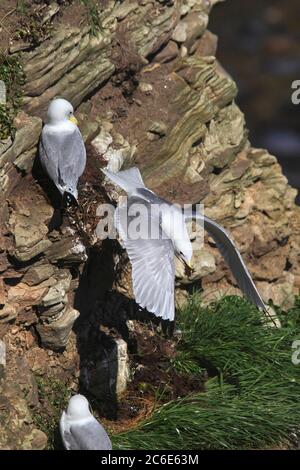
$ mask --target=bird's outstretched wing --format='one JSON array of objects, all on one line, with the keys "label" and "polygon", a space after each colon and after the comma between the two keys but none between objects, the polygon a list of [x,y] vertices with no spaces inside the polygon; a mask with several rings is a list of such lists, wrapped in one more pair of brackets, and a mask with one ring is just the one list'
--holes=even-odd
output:
[{"label": "bird's outstretched wing", "polygon": [[43,167],[56,186],[76,190],[78,180],[85,168],[86,162],[86,152],[80,131],[76,128],[74,132],[70,133],[51,133],[44,130],[41,135],[39,154],[40,152],[40,160]]},{"label": "bird's outstretched wing", "polygon": [[79,424],[74,424],[70,426],[69,434],[70,450],[111,450],[112,446],[109,438],[104,428],[95,420],[91,420],[90,422],[83,425]]},{"label": "bird's outstretched wing", "polygon": [[[143,199],[138,197],[132,197],[127,200],[127,205],[119,204],[115,214],[115,224],[128,254],[132,267],[133,289],[136,301],[139,305],[163,319],[173,321],[174,319],[174,284],[175,274],[174,261],[174,249],[171,240],[165,236],[160,226],[160,222],[159,215],[153,212],[149,203]],[[143,229],[148,228],[149,232],[144,230],[143,237],[137,239],[130,229],[134,221],[134,217],[128,215],[134,204],[140,204],[143,209],[140,215],[140,223]],[[155,226],[158,229],[156,233],[157,237],[153,239],[150,232],[150,228]]]},{"label": "bird's outstretched wing", "polygon": [[189,212],[185,212],[185,220],[198,220],[202,223],[204,223],[204,228],[215,241],[217,247],[221,253],[235,278],[239,287],[246,297],[258,308],[264,311],[275,325],[274,319],[269,314],[266,306],[263,301],[245,264],[240,253],[232,240],[226,231],[217,223],[204,215],[197,213],[194,210]]}]

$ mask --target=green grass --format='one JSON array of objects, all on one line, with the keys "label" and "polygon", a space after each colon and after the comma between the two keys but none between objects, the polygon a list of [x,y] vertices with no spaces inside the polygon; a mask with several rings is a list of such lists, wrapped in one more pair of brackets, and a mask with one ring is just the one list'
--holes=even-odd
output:
[{"label": "green grass", "polygon": [[88,13],[90,26],[91,28],[91,34],[95,36],[99,33],[102,29],[101,21],[96,0],[80,0],[82,4],[86,6]]},{"label": "green grass", "polygon": [[22,104],[22,98],[23,92],[22,88],[25,82],[25,78],[19,54],[9,55],[0,53],[0,79],[3,80],[6,86],[7,96],[7,104],[0,104],[0,140],[3,140],[10,136],[13,136],[15,131],[13,123],[13,119],[20,108]]},{"label": "green grass", "polygon": [[115,449],[173,449],[225,449],[262,448],[290,441],[291,435],[300,430],[300,366],[293,365],[291,360],[293,340],[300,338],[299,330],[300,306],[298,302],[286,321],[279,311],[284,327],[279,329],[269,327],[260,313],[245,300],[235,297],[227,297],[220,302],[208,307],[202,307],[198,296],[194,294],[178,316],[177,327],[182,330],[182,338],[178,345],[177,356],[171,366],[191,374],[202,374],[205,368],[209,377],[206,383],[206,391],[158,406],[152,416],[133,429],[113,436],[113,444]]},{"label": "green grass", "polygon": [[71,393],[66,384],[62,381],[54,377],[36,375],[35,377],[38,387],[39,401],[41,402],[41,406],[40,410],[35,410],[32,415],[36,426],[47,435],[48,440],[47,445],[47,450],[52,450],[56,448],[61,448],[62,444],[59,434],[59,421],[61,416],[62,410],[66,409]]}]

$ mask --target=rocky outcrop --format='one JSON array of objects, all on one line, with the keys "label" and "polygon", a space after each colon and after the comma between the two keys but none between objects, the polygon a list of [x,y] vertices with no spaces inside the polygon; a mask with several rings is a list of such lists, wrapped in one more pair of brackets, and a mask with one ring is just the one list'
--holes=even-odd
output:
[{"label": "rocky outcrop", "polygon": [[5,381],[0,384],[1,395],[0,400],[1,417],[0,448],[3,450],[40,450],[44,449],[47,443],[47,438],[46,434],[37,428],[34,422],[30,408],[37,406],[38,400],[37,385],[27,363],[24,359],[16,357],[10,357],[10,362],[7,371]]},{"label": "rocky outcrop", "polygon": [[50,231],[48,226],[54,214],[54,209],[45,195],[29,175],[32,170],[42,123],[40,119],[21,113],[16,120],[17,130],[14,142],[8,141],[1,156],[1,237],[1,294],[0,323],[4,324],[14,322],[20,323],[27,327],[38,325],[37,331],[40,336],[42,343],[54,349],[60,349],[66,346],[69,334],[78,313],[69,303],[68,292],[72,292],[75,286],[71,284],[72,278],[69,269],[62,269],[62,264],[79,264],[87,260],[85,249],[80,239],[67,229],[59,234],[54,231]]},{"label": "rocky outcrop", "polygon": [[[73,298],[79,281],[79,267],[87,261],[87,250],[97,241],[96,224],[71,215],[59,229],[50,229],[55,210],[45,191],[31,177],[42,121],[36,114],[41,115],[52,96],[63,95],[77,106],[88,96],[94,95],[78,112],[84,137],[94,158],[93,166],[83,178],[83,195],[93,187],[100,167],[107,164],[113,171],[136,163],[140,167],[147,185],[164,197],[174,202],[203,203],[207,214],[220,222],[231,231],[266,301],[271,299],[285,307],[290,306],[299,283],[298,242],[299,209],[294,205],[295,191],[289,187],[275,158],[265,151],[252,149],[248,141],[244,116],[234,102],[237,90],[234,82],[215,60],[216,38],[207,29],[208,17],[212,2],[203,1],[141,2],[111,2],[101,10],[102,28],[97,36],[90,35],[88,24],[81,28],[58,24],[50,39],[23,55],[26,77],[24,107],[27,113],[22,112],[16,117],[16,138],[1,143],[0,157],[2,240],[0,257],[1,265],[1,296],[0,323],[15,322],[34,327],[43,345],[58,350],[65,347],[74,322],[79,313],[74,306]],[[201,284],[206,299],[228,292],[238,292],[219,254],[210,241],[204,248],[195,246],[194,272],[187,275],[179,264],[177,268],[177,285]],[[119,192],[105,183],[109,195],[115,200]],[[131,292],[129,278],[121,289],[123,294]],[[97,206],[90,202],[89,210],[94,211],[97,220]],[[131,276],[127,267],[121,277]],[[90,238],[84,235],[89,230]]]},{"label": "rocky outcrop", "polygon": [[[97,398],[107,395],[107,382],[118,395],[124,390],[129,375],[126,349],[121,338],[105,343],[99,314],[106,290],[113,287],[124,297],[132,297],[131,274],[126,255],[99,239],[99,203],[116,199],[120,193],[101,176],[100,168],[107,165],[113,170],[138,165],[148,186],[164,198],[181,204],[202,202],[208,215],[226,227],[236,242],[265,300],[288,309],[300,287],[300,210],[294,203],[296,192],[288,184],[275,158],[265,150],[253,149],[248,139],[244,116],[234,101],[238,91],[233,79],[222,68],[215,57],[217,40],[207,29],[210,9],[216,1],[198,0],[100,2],[101,30],[97,36],[90,35],[90,26],[85,22],[81,27],[57,23],[49,39],[21,54],[26,75],[24,110],[16,117],[16,136],[0,144],[0,339],[11,338],[12,327],[24,340],[19,349],[26,349],[29,368],[47,374],[51,364],[68,372],[77,388],[80,367],[82,384]],[[35,157],[45,109],[50,99],[60,94],[74,103],[87,148],[88,163],[79,188],[80,208],[65,212],[59,224],[56,220],[61,214],[51,195],[51,185],[37,171]],[[186,273],[179,262],[176,273],[176,297],[178,306],[186,297],[188,284],[202,289],[205,302],[228,293],[240,293],[212,240],[206,238],[204,247],[194,241],[194,272]],[[0,439],[0,448],[44,448],[45,436],[35,428],[23,392],[13,390],[12,381],[5,381],[2,401],[7,410],[5,419],[14,423]],[[124,326],[125,309],[121,301],[110,315],[116,329],[116,318],[121,318]],[[4,372],[4,358],[0,348],[0,379]],[[80,314],[77,324],[76,339],[71,329]],[[30,384],[30,396],[35,399],[34,385]],[[13,444],[11,438],[17,431],[19,440]],[[17,426],[10,418],[15,414],[19,417]],[[95,345],[97,352],[88,348],[89,343]]]}]

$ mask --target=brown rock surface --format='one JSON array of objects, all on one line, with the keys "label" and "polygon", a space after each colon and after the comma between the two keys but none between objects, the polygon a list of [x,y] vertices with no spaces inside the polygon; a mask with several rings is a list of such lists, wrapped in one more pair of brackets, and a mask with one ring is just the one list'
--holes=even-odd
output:
[{"label": "brown rock surface", "polygon": [[[69,379],[69,388],[77,390],[80,370],[84,366],[90,375],[96,370],[92,387],[97,387],[106,352],[102,326],[110,321],[114,328],[126,331],[125,321],[127,304],[124,298],[132,297],[131,272],[125,256],[116,246],[97,239],[98,207],[101,202],[117,198],[120,192],[102,178],[101,167],[108,164],[115,167],[139,165],[147,186],[174,203],[204,203],[206,214],[221,223],[234,238],[264,298],[286,308],[292,304],[300,286],[300,210],[294,203],[296,192],[288,184],[275,157],[264,150],[252,148],[248,140],[245,118],[235,102],[237,86],[215,59],[216,38],[206,30],[210,2],[201,2],[145,0],[141,2],[104,2],[105,6],[100,8],[102,29],[97,37],[90,34],[88,25],[64,25],[57,21],[49,39],[21,53],[26,75],[24,109],[16,119],[16,137],[0,144],[0,336],[8,345],[7,372],[0,401],[5,423],[10,423],[5,432],[0,433],[0,448],[43,448],[46,444],[45,435],[34,426],[29,406],[37,402],[33,371],[46,376],[52,373]],[[57,208],[51,197],[51,185],[35,171],[35,158],[44,112],[50,99],[61,94],[76,106],[88,153],[87,167],[79,186],[80,208],[64,212],[61,225],[56,222]],[[240,294],[214,243],[206,237],[205,246],[195,255],[196,271],[188,276],[179,270],[177,300],[179,304],[186,296],[185,286],[190,283],[203,290],[205,302],[226,293]],[[103,308],[105,292],[113,287],[120,292],[109,307]],[[90,367],[89,356],[95,353],[87,348],[90,343],[101,346],[95,367]]]}]

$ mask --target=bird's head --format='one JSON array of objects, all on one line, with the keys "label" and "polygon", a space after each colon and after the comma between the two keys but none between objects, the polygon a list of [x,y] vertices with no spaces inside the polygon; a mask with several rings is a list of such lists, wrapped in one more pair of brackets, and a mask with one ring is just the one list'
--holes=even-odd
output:
[{"label": "bird's head", "polygon": [[67,410],[67,414],[69,418],[74,419],[81,419],[86,418],[90,416],[89,404],[88,400],[82,395],[78,394],[73,396],[72,396],[69,402]]},{"label": "bird's head", "polygon": [[66,100],[62,98],[55,98],[50,104],[48,108],[47,115],[47,119],[49,123],[54,124],[65,121],[70,121],[76,125],[78,124],[77,120],[74,115],[74,110],[72,104]]}]

